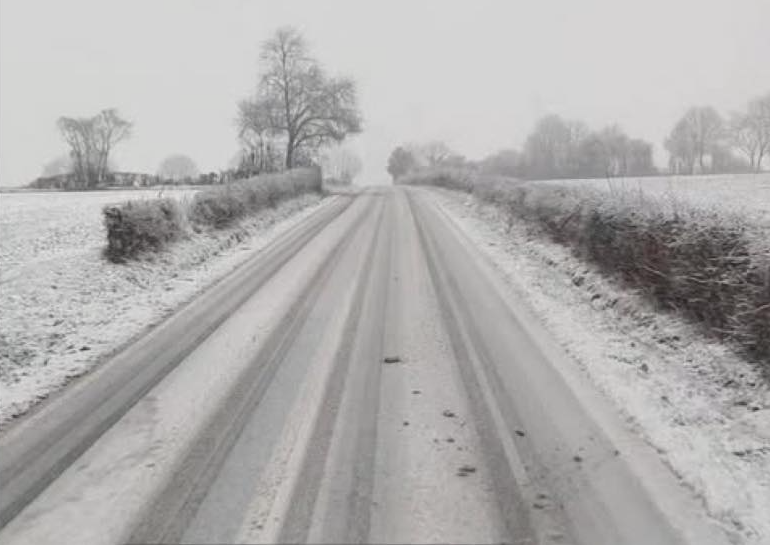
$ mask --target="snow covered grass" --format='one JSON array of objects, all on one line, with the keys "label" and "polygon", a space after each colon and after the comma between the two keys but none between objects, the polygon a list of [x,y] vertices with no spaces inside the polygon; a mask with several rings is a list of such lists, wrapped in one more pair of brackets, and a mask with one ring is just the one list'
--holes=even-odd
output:
[{"label": "snow covered grass", "polygon": [[753,207],[740,208],[737,201],[719,197],[728,190],[709,198],[702,196],[708,188],[736,182],[731,179],[704,179],[702,192],[694,192],[697,181],[685,183],[679,193],[674,182],[663,183],[652,178],[617,183],[598,180],[530,182],[480,178],[469,172],[442,170],[415,174],[404,182],[427,184],[469,191],[483,201],[496,204],[506,211],[509,221],[524,219],[553,240],[571,248],[576,256],[596,265],[607,274],[643,292],[662,309],[675,311],[699,325],[705,333],[733,343],[770,371],[770,200],[757,206],[769,193],[761,193],[768,183],[766,175],[742,178],[744,186],[753,184],[756,196]]},{"label": "snow covered grass", "polygon": [[508,215],[504,209],[460,192],[432,191],[438,203],[504,275],[517,299],[527,301],[550,331],[586,375],[616,405],[631,427],[656,449],[670,468],[703,502],[708,512],[734,534],[736,543],[770,544],[770,432],[770,388],[757,369],[734,353],[728,345],[699,335],[698,328],[658,309],[644,295],[607,277],[599,268],[576,257],[570,248],[547,239],[533,223]]},{"label": "snow covered grass", "polygon": [[0,194],[0,285],[12,278],[33,272],[39,266],[43,267],[50,261],[103,247],[106,241],[102,212],[103,207],[115,205],[131,200],[154,199],[160,195],[183,202],[189,201],[199,189],[165,190],[131,190],[80,192],[25,192]]},{"label": "snow covered grass", "polygon": [[666,176],[606,179],[562,180],[535,182],[542,185],[568,185],[596,189],[603,192],[620,195],[634,195],[638,198],[645,198],[660,203],[709,211],[720,211],[749,216],[754,223],[761,223],[770,229],[770,173],[752,174],[694,176]]},{"label": "snow covered grass", "polygon": [[[3,194],[0,198],[0,332],[0,426],[63,386],[72,378],[87,372],[120,346],[140,334],[268,243],[279,233],[302,220],[321,204],[321,195],[305,195],[237,221],[226,229],[205,231],[194,237],[181,240],[166,250],[126,264],[113,264],[101,256],[106,240],[102,219],[102,207],[130,199],[157,197],[158,191],[107,191],[85,193]],[[162,195],[179,200],[189,199],[193,191],[167,191]]]}]

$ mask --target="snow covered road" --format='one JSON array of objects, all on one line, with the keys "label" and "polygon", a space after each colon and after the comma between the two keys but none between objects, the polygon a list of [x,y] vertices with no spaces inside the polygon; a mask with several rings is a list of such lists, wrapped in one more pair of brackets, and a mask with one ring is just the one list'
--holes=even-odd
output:
[{"label": "snow covered road", "polygon": [[726,535],[651,448],[627,428],[617,411],[582,377],[527,309],[502,288],[502,279],[423,189],[371,188],[323,207],[128,349],[0,436],[1,543],[241,542],[418,542],[634,544],[729,543]]}]

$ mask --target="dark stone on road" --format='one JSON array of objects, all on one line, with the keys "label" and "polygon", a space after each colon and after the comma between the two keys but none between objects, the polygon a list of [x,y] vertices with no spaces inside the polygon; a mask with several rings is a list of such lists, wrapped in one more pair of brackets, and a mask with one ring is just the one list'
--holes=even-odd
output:
[{"label": "dark stone on road", "polygon": [[476,472],[476,468],[474,466],[466,465],[462,465],[458,470],[458,471],[457,475],[463,477]]}]

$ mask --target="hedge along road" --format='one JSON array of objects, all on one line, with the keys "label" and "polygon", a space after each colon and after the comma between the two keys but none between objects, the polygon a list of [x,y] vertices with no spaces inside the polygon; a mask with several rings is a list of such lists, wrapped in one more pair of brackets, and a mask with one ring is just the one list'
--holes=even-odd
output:
[{"label": "hedge along road", "polygon": [[502,296],[501,279],[446,215],[432,203],[429,190],[396,187],[371,189],[334,203],[123,354],[15,428],[0,440],[4,523],[0,543],[239,542],[479,542],[615,544],[628,543],[727,543],[726,537],[648,447],[626,430],[620,419],[579,375],[521,303]]}]

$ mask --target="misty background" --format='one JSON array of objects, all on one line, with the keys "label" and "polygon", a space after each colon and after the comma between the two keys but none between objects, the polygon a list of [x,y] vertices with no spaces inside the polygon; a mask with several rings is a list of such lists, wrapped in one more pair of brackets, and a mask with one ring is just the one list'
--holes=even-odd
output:
[{"label": "misty background", "polygon": [[116,108],[134,124],[133,136],[114,151],[114,161],[121,170],[154,173],[163,159],[174,152],[191,156],[202,171],[225,169],[239,149],[235,122],[237,102],[257,88],[259,47],[276,28],[290,23],[304,34],[313,53],[332,74],[350,75],[357,83],[365,130],[348,144],[364,161],[363,183],[387,182],[386,161],[393,148],[405,141],[441,140],[472,160],[501,148],[520,147],[538,118],[552,112],[598,127],[618,122],[628,133],[653,142],[657,164],[666,165],[662,142],[678,118],[691,105],[711,105],[725,115],[744,106],[747,99],[770,87],[770,3],[766,0],[681,0],[413,1],[363,2],[350,0],[316,1],[177,0],[118,2],[91,0],[50,1],[0,0],[0,185],[24,185],[39,175],[45,163],[68,152],[55,125],[59,116],[87,116],[105,108]]}]

